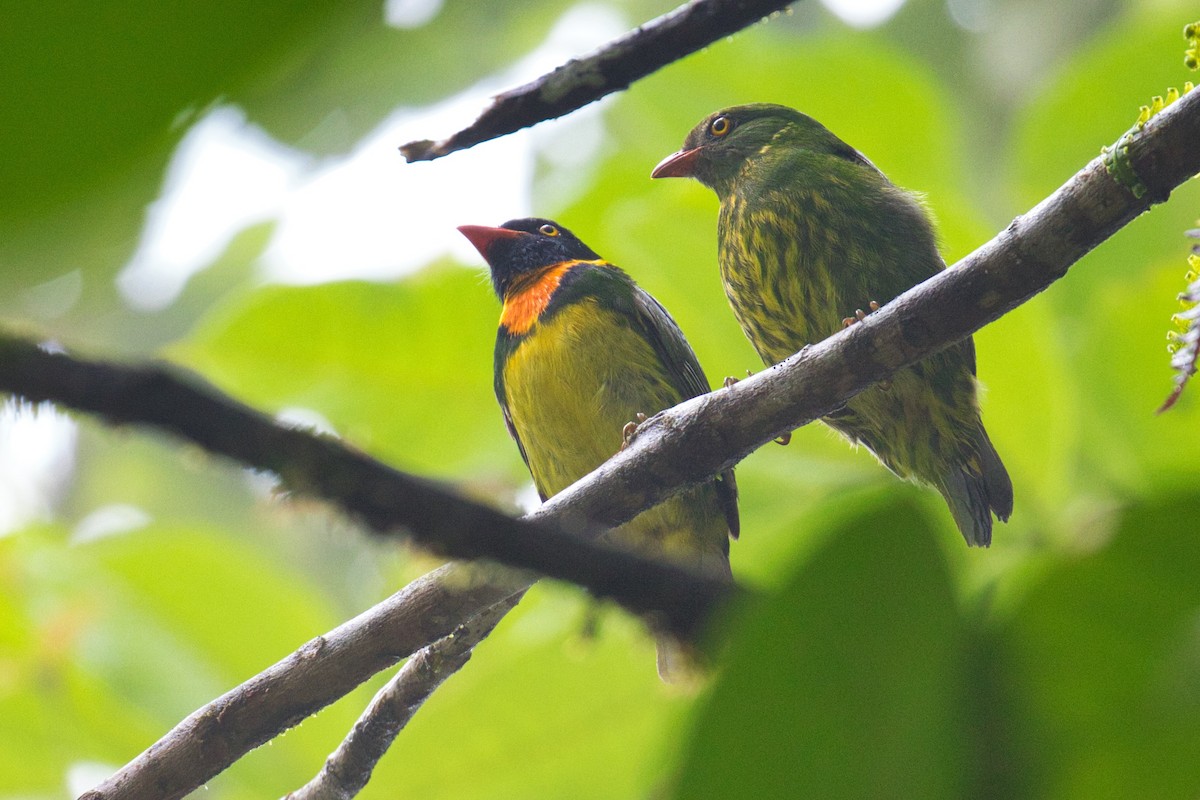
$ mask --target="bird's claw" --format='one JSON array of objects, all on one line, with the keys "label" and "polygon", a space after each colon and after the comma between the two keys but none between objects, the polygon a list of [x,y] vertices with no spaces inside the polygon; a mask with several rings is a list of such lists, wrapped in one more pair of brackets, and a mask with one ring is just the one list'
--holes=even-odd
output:
[{"label": "bird's claw", "polygon": [[[728,388],[739,382],[741,379],[732,376],[728,376],[724,379],[723,384],[724,388]],[[746,370],[746,376],[749,377],[755,374],[750,370]]]},{"label": "bird's claw", "polygon": [[647,418],[646,414],[638,411],[635,416],[635,421],[630,421],[623,426],[622,433],[622,442],[619,449],[621,451],[625,450],[632,442],[637,432],[640,425],[645,422]]},{"label": "bird's claw", "polygon": [[869,310],[865,312],[860,309],[856,309],[853,316],[844,317],[842,321],[843,327],[847,328],[855,324],[864,320],[869,314],[879,310],[880,306],[878,302],[871,300],[868,305]]},{"label": "bird's claw", "polygon": [[788,432],[774,439],[776,443],[782,446],[786,446],[790,443],[792,436],[792,432]]}]

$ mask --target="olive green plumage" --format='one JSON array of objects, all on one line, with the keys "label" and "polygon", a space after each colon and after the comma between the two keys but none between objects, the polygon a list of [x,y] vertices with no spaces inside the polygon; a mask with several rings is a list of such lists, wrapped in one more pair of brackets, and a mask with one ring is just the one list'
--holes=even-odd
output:
[{"label": "olive green plumage", "polygon": [[[713,189],[720,199],[718,228],[720,272],[730,303],[744,331],[766,364],[776,364],[808,343],[817,342],[843,329],[843,319],[874,301],[884,303],[944,268],[927,215],[915,196],[893,185],[871,162],[810,117],[780,105],[756,104],[727,108],[706,118],[690,132],[681,151],[666,159],[655,169],[654,177],[691,176]],[[990,544],[993,514],[1005,521],[1012,511],[1012,483],[981,422],[977,400],[974,344],[968,339],[894,375],[890,387],[876,386],[862,393],[824,421],[853,442],[864,444],[895,474],[929,484],[941,491],[968,545]]]},{"label": "olive green plumage", "polygon": [[[544,499],[564,489],[614,455],[623,443],[623,427],[640,413],[650,415],[710,390],[706,377],[680,329],[662,306],[618,268],[604,261],[566,229],[547,219],[512,220],[499,228],[460,227],[489,264],[495,289],[504,305],[496,340],[494,386],[506,423]],[[737,493],[732,470],[703,485],[686,490],[616,529],[611,536],[652,554],[659,554],[729,578],[729,537],[738,535]],[[677,656],[660,641],[659,668],[664,677],[687,664],[669,663]]]}]

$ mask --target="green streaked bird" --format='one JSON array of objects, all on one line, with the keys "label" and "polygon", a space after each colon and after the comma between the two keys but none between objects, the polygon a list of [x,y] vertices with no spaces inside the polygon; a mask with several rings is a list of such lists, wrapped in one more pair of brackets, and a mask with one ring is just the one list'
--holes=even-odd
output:
[{"label": "green streaked bird", "polygon": [[[709,391],[709,384],[692,349],[668,312],[619,268],[607,262],[565,228],[550,220],[532,218],[508,221],[500,227],[462,226],[458,228],[488,262],[495,291],[503,305],[495,345],[494,388],[509,432],[515,440],[543,501],[583,477],[624,447],[626,423]],[[688,489],[615,529],[609,535],[644,552],[675,559],[730,579],[729,538],[739,534],[737,491],[732,470],[705,484]],[[664,679],[680,678],[691,666],[673,642],[660,640],[658,665]]]},{"label": "green streaked bird", "polygon": [[[927,212],[912,194],[894,185],[867,158],[808,116],[779,104],[750,104],[723,109],[707,117],[688,134],[682,149],[660,162],[652,177],[693,177],[716,192],[720,201],[718,228],[719,269],[726,293],[741,327],[766,364],[776,364],[808,344],[826,338],[854,321],[853,311],[876,301],[884,303],[945,268]],[[1013,501],[1011,481],[981,422],[977,396],[974,342],[970,338],[894,375],[890,384],[871,387],[822,420],[853,442],[865,445],[896,475],[934,486],[944,497],[968,545],[990,545],[993,513],[1003,522],[1010,516]]]}]

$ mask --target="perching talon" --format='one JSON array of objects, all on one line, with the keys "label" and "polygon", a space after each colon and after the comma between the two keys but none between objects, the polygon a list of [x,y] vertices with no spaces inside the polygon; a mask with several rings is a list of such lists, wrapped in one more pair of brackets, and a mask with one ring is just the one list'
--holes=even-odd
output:
[{"label": "perching talon", "polygon": [[636,421],[631,421],[625,424],[622,430],[622,443],[619,449],[621,451],[625,450],[632,441],[636,434],[640,425],[645,422],[647,418],[646,414],[638,411],[635,416]]},{"label": "perching talon", "polygon": [[872,300],[868,305],[869,310],[865,312],[860,309],[856,309],[853,316],[842,318],[843,327],[849,327],[864,320],[869,314],[879,310],[880,306],[877,302]]},{"label": "perching talon", "polygon": [[[728,388],[739,382],[741,379],[732,376],[728,376],[724,379],[723,384],[724,388]],[[747,368],[745,376],[750,377],[755,373]]]},{"label": "perching talon", "polygon": [[792,437],[792,433],[788,432],[776,438],[774,441],[778,444],[782,446],[787,446],[790,442]]}]

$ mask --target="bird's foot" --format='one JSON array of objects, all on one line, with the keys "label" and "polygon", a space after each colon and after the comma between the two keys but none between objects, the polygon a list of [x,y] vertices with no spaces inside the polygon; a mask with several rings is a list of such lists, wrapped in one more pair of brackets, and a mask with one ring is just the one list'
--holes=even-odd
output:
[{"label": "bird's foot", "polygon": [[843,327],[848,328],[855,324],[864,320],[869,314],[879,310],[880,306],[878,302],[871,300],[868,305],[869,310],[865,312],[860,309],[856,309],[853,315],[842,319]]},{"label": "bird's foot", "polygon": [[[732,376],[728,376],[724,379],[723,384],[724,388],[728,388],[739,382],[741,379]],[[755,374],[750,370],[746,370],[746,376],[749,377]]]},{"label": "bird's foot", "polygon": [[622,430],[622,442],[619,449],[621,451],[625,450],[632,442],[636,435],[640,425],[645,422],[647,418],[646,414],[638,411],[635,416],[635,421],[631,421],[625,424]]},{"label": "bird's foot", "polygon": [[792,432],[788,432],[774,439],[776,443],[782,446],[786,446],[790,443],[792,436]]}]

